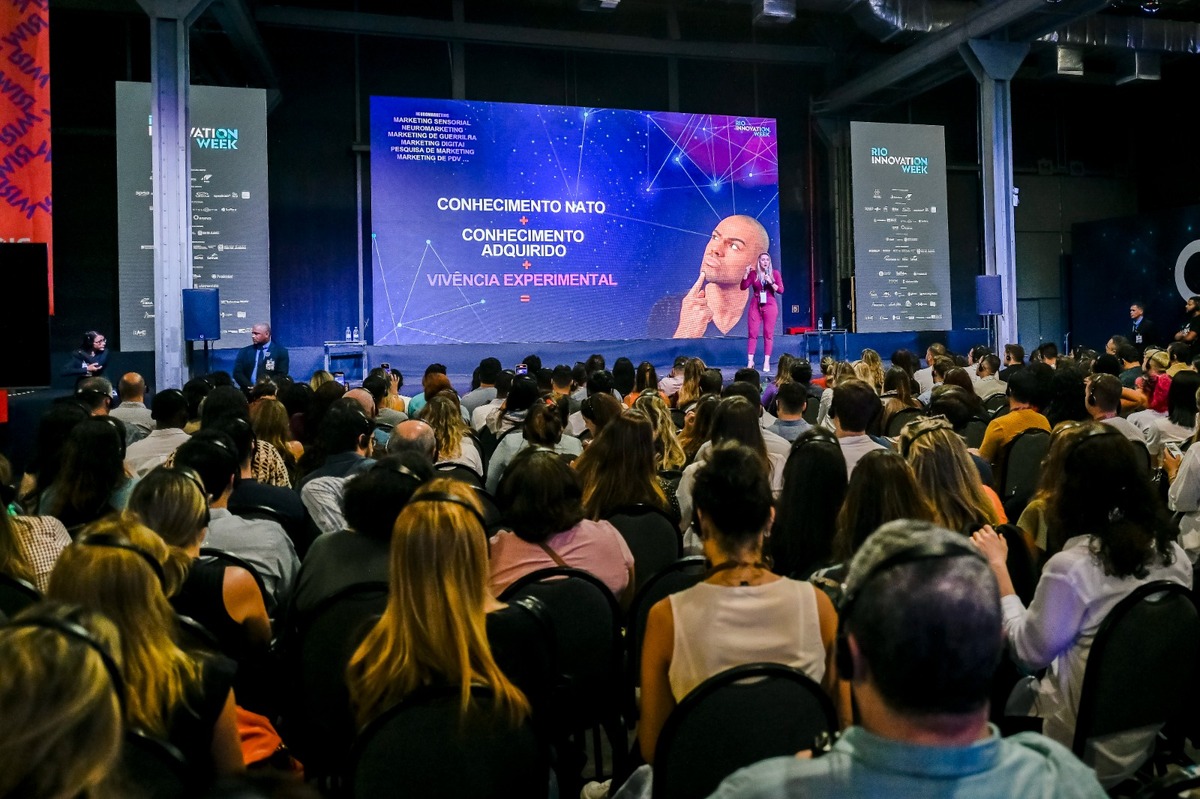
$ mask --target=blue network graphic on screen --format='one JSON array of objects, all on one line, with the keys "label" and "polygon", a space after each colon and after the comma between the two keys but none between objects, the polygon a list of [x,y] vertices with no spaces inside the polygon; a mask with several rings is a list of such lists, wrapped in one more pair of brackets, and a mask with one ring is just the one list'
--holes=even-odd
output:
[{"label": "blue network graphic on screen", "polygon": [[[774,119],[404,98],[371,98],[371,164],[373,311],[375,344],[512,342],[658,338],[745,333],[747,292],[735,290],[743,266],[765,251],[780,264],[776,123]],[[696,308],[698,295],[713,309],[713,321],[699,328],[680,325],[681,308]]]}]

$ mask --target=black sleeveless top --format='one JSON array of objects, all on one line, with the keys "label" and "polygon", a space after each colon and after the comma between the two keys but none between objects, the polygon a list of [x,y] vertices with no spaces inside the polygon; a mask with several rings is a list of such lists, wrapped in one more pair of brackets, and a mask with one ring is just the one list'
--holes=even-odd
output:
[{"label": "black sleeveless top", "polygon": [[226,565],[218,562],[208,562],[194,561],[189,569],[187,577],[177,594],[171,598],[171,603],[177,613],[191,618],[203,625],[217,640],[223,654],[240,662],[246,652],[245,634],[240,623],[230,617],[224,602],[223,587]]}]

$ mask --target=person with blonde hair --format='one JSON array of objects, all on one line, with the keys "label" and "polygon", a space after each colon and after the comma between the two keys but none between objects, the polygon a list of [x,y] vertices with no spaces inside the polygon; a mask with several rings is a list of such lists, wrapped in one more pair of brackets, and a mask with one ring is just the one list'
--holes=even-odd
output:
[{"label": "person with blonde hair", "polygon": [[481,479],[486,475],[482,455],[471,433],[470,427],[464,422],[459,407],[452,398],[442,395],[438,395],[431,398],[421,410],[418,418],[431,426],[437,445],[438,463],[453,463],[465,465],[474,471]]},{"label": "person with blonde hair", "polygon": [[968,534],[986,524],[995,525],[1008,523],[999,498],[991,488],[983,484],[978,470],[971,459],[965,444],[947,419],[934,417],[918,419],[904,426],[899,441],[900,451],[912,466],[918,480],[933,504],[936,514],[934,522],[948,529]]},{"label": "person with blonde hair", "polygon": [[101,615],[71,605],[44,602],[27,609],[0,628],[0,717],[5,721],[0,730],[0,797],[94,799],[118,795],[108,778],[118,764],[121,746],[124,687],[116,660],[120,644],[116,627]]},{"label": "person with blonde hair", "polygon": [[869,348],[862,349],[861,359],[858,363],[862,363],[862,373],[857,376],[874,387],[877,393],[883,393],[885,371],[882,359],[878,352]]},{"label": "person with blonde hair", "polygon": [[177,622],[169,600],[183,583],[188,565],[187,556],[168,547],[161,537],[128,513],[90,524],[61,555],[50,579],[48,598],[75,603],[107,615],[121,633],[121,673],[127,688],[125,723],[165,739],[181,751],[195,779],[202,782],[244,770],[236,720],[234,694],[231,688],[234,665],[223,656],[191,656],[177,645]]},{"label": "person with blonde hair", "polygon": [[[528,607],[518,604],[506,605],[494,599],[488,590],[488,554],[481,507],[469,485],[439,477],[418,489],[398,516],[393,529],[388,607],[351,657],[347,675],[351,705],[360,727],[421,689],[440,686],[458,693],[462,717],[479,710],[471,689],[485,686],[493,694],[489,714],[516,729],[530,717],[531,701],[507,674],[522,672],[520,658],[529,658],[540,642]],[[549,687],[548,667],[526,691]],[[502,663],[498,651],[510,659]]]},{"label": "person with blonde hair", "polygon": [[683,383],[678,392],[676,400],[676,407],[683,408],[689,403],[699,398],[702,393],[700,382],[707,368],[705,362],[699,358],[693,357],[688,360],[684,368],[684,378]]},{"label": "person with blonde hair", "polygon": [[259,659],[265,658],[273,634],[263,596],[253,575],[245,569],[219,561],[197,560],[208,532],[209,506],[200,476],[189,468],[179,466],[170,469],[161,467],[150,472],[139,482],[130,498],[129,510],[136,513],[141,522],[154,531],[170,546],[187,557],[189,562],[186,577],[170,601],[176,611],[201,623],[218,640],[223,652],[239,663],[239,678]]},{"label": "person with blonde hair", "polygon": [[325,369],[321,369],[313,372],[310,379],[309,384],[314,392],[318,390],[321,386],[335,381],[333,374]]},{"label": "person with blonde hair", "polygon": [[657,470],[662,471],[673,471],[682,469],[686,463],[687,457],[681,444],[668,406],[661,396],[652,394],[638,398],[634,405],[634,409],[641,411],[650,421],[654,429]]}]

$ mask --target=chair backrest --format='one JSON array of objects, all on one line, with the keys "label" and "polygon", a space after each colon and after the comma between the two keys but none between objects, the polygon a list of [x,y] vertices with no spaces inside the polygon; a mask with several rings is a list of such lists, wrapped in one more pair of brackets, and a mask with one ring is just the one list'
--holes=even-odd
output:
[{"label": "chair backrest", "polygon": [[1183,721],[1194,709],[1195,680],[1200,658],[1200,619],[1191,592],[1184,586],[1169,581],[1155,581],[1140,586],[1113,608],[1098,629],[1088,656],[1078,709],[1073,749],[1077,756],[1084,757],[1086,741],[1094,737],[1176,720]]},{"label": "chair backrest", "polygon": [[686,415],[683,410],[676,408],[672,408],[670,411],[672,422],[677,431],[681,431],[686,423]]},{"label": "chair backrest", "polygon": [[1198,768],[1194,765],[1183,771],[1173,771],[1161,777],[1142,787],[1133,795],[1134,799],[1177,799],[1181,796],[1190,796],[1188,792],[1200,788],[1200,773],[1196,773]]},{"label": "chair backrest", "polygon": [[120,767],[120,784],[132,794],[149,799],[176,799],[198,795],[200,787],[196,782],[182,753],[168,742],[131,727],[125,731]]},{"label": "chair backrest", "polygon": [[177,613],[175,617],[179,640],[178,645],[187,652],[215,653],[220,654],[225,652],[220,642],[210,630],[192,617]]},{"label": "chair backrest", "polygon": [[996,526],[996,531],[1005,539],[1008,550],[1006,565],[1017,596],[1027,607],[1032,601],[1040,575],[1035,555],[1020,528],[1012,524],[1004,524]]},{"label": "chair backrest", "polygon": [[966,424],[963,430],[963,437],[968,448],[977,448],[981,445],[986,433],[987,421],[979,418],[972,418]]},{"label": "chair backrest", "polygon": [[802,417],[811,425],[816,425],[819,416],[820,404],[820,397],[809,396],[807,400],[807,404]]},{"label": "chair backrest", "polygon": [[0,612],[10,618],[23,609],[39,601],[42,597],[39,591],[29,582],[11,575],[0,573]]},{"label": "chair backrest", "polygon": [[291,521],[275,508],[266,505],[244,504],[238,504],[230,504],[228,508],[231,514],[243,518],[255,519],[272,521],[287,529]]},{"label": "chair backrest", "polygon": [[[1000,481],[1002,489],[1001,497],[1008,512],[1010,505],[1018,507],[1017,514],[1026,506],[1036,490],[1040,476],[1043,460],[1049,449],[1051,437],[1047,431],[1035,428],[1030,428],[1017,435],[1007,446]],[[1010,518],[1017,518],[1013,514],[1009,513]]]},{"label": "chair backrest", "polygon": [[472,706],[463,718],[457,691],[431,690],[409,698],[371,721],[358,736],[351,757],[351,797],[365,799],[386,796],[420,797],[424,799],[505,799],[515,797],[545,798],[548,792],[548,762],[528,721],[513,729],[500,720],[491,718],[492,696],[487,688],[475,687]]},{"label": "chair backrest", "polygon": [[648,579],[680,558],[682,554],[682,539],[677,526],[661,509],[645,504],[639,504],[618,509],[607,517],[625,540],[634,558],[635,590],[641,587]]},{"label": "chair backrest", "polygon": [[553,626],[556,642],[555,656],[560,673],[554,691],[554,705],[558,714],[555,724],[558,728],[583,729],[619,710],[614,704],[619,692],[623,646],[622,614],[616,599],[606,585],[590,573],[569,567],[554,567],[535,571],[517,580],[502,593],[499,600],[506,601],[523,596],[533,596],[542,601]]},{"label": "chair backrest", "polygon": [[1006,394],[1002,393],[996,393],[983,400],[983,408],[988,412],[994,416],[999,411],[1008,406],[1008,398]]},{"label": "chair backrest", "polygon": [[244,569],[252,575],[264,600],[264,604],[269,610],[273,603],[273,598],[267,593],[262,576],[253,565],[235,554],[220,549],[205,547],[200,549],[200,558],[214,560],[229,566],[236,566]]},{"label": "chair backrest", "polygon": [[489,537],[502,528],[502,515],[495,499],[491,493],[481,486],[472,486],[473,490],[483,509],[485,531]]},{"label": "chair backrest", "polygon": [[629,655],[628,660],[631,684],[637,686],[640,682],[641,648],[650,609],[660,600],[674,593],[690,588],[703,580],[707,567],[704,556],[694,555],[679,559],[665,568],[650,576],[636,593],[629,607],[627,637]]},{"label": "chair backrest", "polygon": [[925,411],[915,408],[903,408],[898,411],[889,419],[885,435],[893,438],[899,436],[905,425],[912,421],[925,415]]},{"label": "chair backrest", "polygon": [[310,610],[293,620],[295,624],[294,640],[285,653],[293,687],[289,694],[290,710],[287,715],[290,746],[305,765],[307,773],[315,777],[336,776],[343,773],[356,726],[350,711],[350,702],[346,679],[346,669],[355,650],[385,608],[388,600],[388,584],[379,580],[349,585],[321,601]]},{"label": "chair backrest", "polygon": [[837,730],[837,719],[831,699],[812,679],[795,669],[774,663],[755,663],[729,669],[706,680],[683,699],[668,717],[657,742],[654,760],[653,799],[701,799],[713,793],[723,779],[739,769],[770,757],[790,755],[812,747],[821,735]]},{"label": "chair backrest", "polygon": [[438,477],[446,477],[458,480],[478,488],[483,488],[485,484],[484,478],[468,465],[454,462],[445,462],[434,467]]}]

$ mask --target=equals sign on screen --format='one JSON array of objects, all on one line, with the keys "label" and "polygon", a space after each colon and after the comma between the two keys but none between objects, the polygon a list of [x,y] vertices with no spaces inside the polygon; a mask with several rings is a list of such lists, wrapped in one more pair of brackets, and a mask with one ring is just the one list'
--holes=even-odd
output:
[{"label": "equals sign on screen", "polygon": [[524,303],[530,302],[531,298],[530,295],[524,294],[526,295],[520,295],[520,301]]}]

